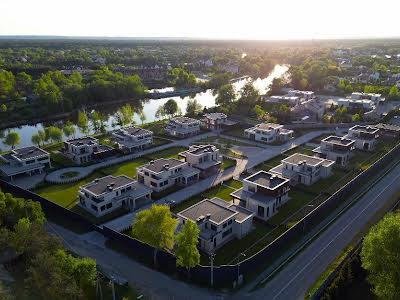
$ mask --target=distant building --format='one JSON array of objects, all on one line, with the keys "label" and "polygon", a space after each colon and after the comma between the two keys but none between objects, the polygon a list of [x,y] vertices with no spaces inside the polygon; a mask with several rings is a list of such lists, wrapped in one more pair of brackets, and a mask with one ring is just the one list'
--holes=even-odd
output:
[{"label": "distant building", "polygon": [[379,136],[387,139],[400,138],[400,126],[398,125],[390,124],[380,123],[374,126],[378,129],[379,129]]},{"label": "distant building", "polygon": [[72,161],[77,164],[84,164],[90,162],[94,160],[103,158],[113,154],[113,148],[103,145],[99,144],[98,139],[89,136],[85,137],[64,141],[64,146],[61,152]]},{"label": "distant building", "polygon": [[320,158],[298,153],[296,153],[282,160],[280,165],[270,170],[270,172],[284,177],[290,179],[291,183],[300,183],[306,185],[311,185],[321,179],[329,177],[331,174],[332,168],[335,162],[327,159]]},{"label": "distant building", "polygon": [[374,150],[375,146],[377,142],[379,129],[373,126],[356,125],[351,128],[350,128],[346,137],[350,139],[355,140],[355,146],[356,148],[361,150],[370,151]]},{"label": "distant building", "polygon": [[315,97],[315,93],[313,91],[309,91],[293,90],[289,90],[288,92],[288,96],[293,97],[299,97],[300,99],[309,100]]},{"label": "distant building", "polygon": [[283,142],[287,141],[293,137],[294,131],[283,128],[283,125],[271,123],[262,123],[252,127],[244,130],[244,136],[251,140],[259,141],[269,143],[279,142]]},{"label": "distant building", "polygon": [[297,96],[279,95],[274,95],[274,96],[267,97],[269,96],[263,96],[262,99],[270,103],[276,103],[285,104],[290,106],[294,106],[299,104],[301,102],[299,97]]},{"label": "distant building", "polygon": [[222,162],[222,158],[221,158],[219,149],[213,145],[192,145],[188,150],[180,153],[181,156],[184,157],[189,166],[200,170],[200,177],[205,178],[210,176],[218,172],[219,172]]},{"label": "distant building", "polygon": [[124,151],[127,152],[141,151],[146,148],[153,144],[153,132],[148,130],[133,126],[127,126],[129,127],[124,127],[114,131],[111,134],[118,144],[119,148]]},{"label": "distant building", "polygon": [[151,188],[156,192],[159,192],[173,186],[178,185],[189,185],[199,180],[200,171],[197,169],[189,166],[187,162],[182,161],[175,159],[168,159],[162,158],[157,160],[149,162],[149,163],[137,168],[137,177],[139,182]]},{"label": "distant building", "polygon": [[381,97],[383,96],[381,94],[367,93],[357,92],[353,92],[350,97],[351,99],[362,100],[364,99],[374,101],[372,102],[377,103],[386,99]]},{"label": "distant building", "polygon": [[178,215],[181,225],[188,221],[192,221],[196,223],[200,230],[199,238],[200,240],[200,248],[208,253],[212,253],[226,243],[234,238],[240,239],[247,235],[251,230],[254,213],[242,207],[234,205],[219,198],[214,198],[210,199],[205,199],[178,213]]},{"label": "distant building", "polygon": [[[29,147],[21,148],[12,150],[8,153],[0,155],[0,174],[4,177],[13,180],[17,176],[23,175],[27,175],[31,176],[35,174],[41,174],[46,167],[51,167],[50,154],[46,151],[38,147],[31,146]],[[1,162],[3,160],[3,165]]]},{"label": "distant building", "polygon": [[354,150],[355,140],[350,139],[343,137],[333,136],[329,136],[321,141],[321,145],[313,150],[319,157],[335,161],[338,165],[343,166],[347,165],[352,155],[352,151]]},{"label": "distant building", "polygon": [[233,198],[239,201],[240,206],[244,207],[249,210],[255,213],[255,217],[263,220],[267,220],[277,213],[277,208],[284,204],[289,200],[288,193],[290,188],[288,179],[276,175],[269,172],[260,171],[244,179],[244,187],[230,194]]},{"label": "distant building", "polygon": [[201,125],[207,129],[213,130],[217,130],[221,129],[226,126],[231,126],[237,123],[228,119],[227,115],[223,113],[208,113],[204,115],[203,119],[201,119]]},{"label": "distant building", "polygon": [[170,120],[165,129],[170,135],[182,138],[198,134],[200,131],[200,121],[192,118],[184,117],[178,117]]},{"label": "distant building", "polygon": [[91,182],[80,187],[78,194],[80,206],[96,217],[99,217],[109,213],[121,207],[125,207],[132,210],[151,200],[152,189],[151,189],[124,175],[120,176],[113,176],[109,175],[101,178],[98,178]]},{"label": "distant building", "polygon": [[342,98],[337,100],[337,104],[340,106],[346,107],[348,110],[353,111],[360,111],[358,110],[368,111],[373,110],[375,107],[374,101],[367,99],[354,99],[346,98]]}]

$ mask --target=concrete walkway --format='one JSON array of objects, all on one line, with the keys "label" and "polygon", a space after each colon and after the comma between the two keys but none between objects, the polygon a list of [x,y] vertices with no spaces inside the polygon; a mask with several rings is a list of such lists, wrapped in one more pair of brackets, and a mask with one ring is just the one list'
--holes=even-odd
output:
[{"label": "concrete walkway", "polygon": [[[218,134],[214,132],[209,132],[182,140],[178,140],[170,143],[147,149],[143,151],[126,155],[119,157],[117,157],[87,166],[81,167],[69,167],[57,170],[48,174],[45,179],[47,181],[51,183],[62,184],[74,182],[78,181],[88,176],[96,170],[118,164],[153,153],[169,148],[179,146],[187,146],[197,140],[204,139]],[[75,172],[79,174],[75,177],[69,178],[63,178],[62,175],[67,172]]]},{"label": "concrete walkway", "polygon": [[194,184],[184,188],[176,192],[170,194],[165,197],[147,205],[137,210],[100,225],[105,226],[117,231],[122,231],[130,227],[134,217],[137,212],[144,209],[148,209],[153,203],[164,204],[166,200],[172,200],[179,203],[207,190],[212,187],[232,178],[238,177],[243,171],[251,169],[261,163],[297,146],[302,145],[320,135],[331,131],[320,130],[308,133],[304,135],[292,140],[288,143],[276,146],[270,146],[258,152],[248,155],[248,159],[237,159],[237,165],[233,168],[228,169],[215,175],[202,180]]}]

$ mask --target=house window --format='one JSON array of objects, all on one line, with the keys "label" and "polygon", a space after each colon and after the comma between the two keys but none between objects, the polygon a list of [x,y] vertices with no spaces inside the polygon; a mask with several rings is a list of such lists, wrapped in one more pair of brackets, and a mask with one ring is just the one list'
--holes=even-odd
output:
[{"label": "house window", "polygon": [[94,205],[92,203],[91,207],[94,211],[98,211],[98,208]]},{"label": "house window", "polygon": [[216,231],[217,231],[217,227],[215,225],[211,224],[210,226],[211,230]]},{"label": "house window", "polygon": [[228,225],[231,225],[232,224],[232,220],[229,220],[228,223]]},{"label": "house window", "polygon": [[223,228],[226,228],[227,224],[228,223],[224,223],[223,226]]},{"label": "house window", "polygon": [[151,186],[157,187],[157,183],[151,181],[150,185],[151,183]]},{"label": "house window", "polygon": [[100,210],[103,211],[105,210],[105,205],[101,206]]},{"label": "house window", "polygon": [[106,206],[107,210],[108,209],[112,207],[112,203],[108,203]]},{"label": "house window", "polygon": [[[265,210],[264,212],[265,208],[262,206],[258,206],[257,215],[261,217],[264,217],[264,214]],[[268,213],[267,214],[268,216]]]},{"label": "house window", "polygon": [[222,237],[223,238],[224,238],[232,233],[232,227],[227,230],[223,232]]}]

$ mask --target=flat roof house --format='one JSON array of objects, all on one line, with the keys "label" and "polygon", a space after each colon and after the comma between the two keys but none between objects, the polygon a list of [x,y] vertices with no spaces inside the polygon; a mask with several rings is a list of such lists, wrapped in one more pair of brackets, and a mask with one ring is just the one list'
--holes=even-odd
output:
[{"label": "flat roof house", "polygon": [[184,157],[185,161],[187,162],[189,166],[200,170],[200,177],[205,178],[210,176],[219,172],[221,166],[222,160],[220,156],[220,150],[216,146],[212,145],[192,145],[188,150],[180,153],[180,156]]},{"label": "flat roof house", "polygon": [[329,136],[321,141],[321,145],[313,150],[319,157],[335,161],[338,165],[342,166],[346,166],[350,159],[352,155],[352,151],[354,150],[355,140],[350,139],[343,137],[333,136]]},{"label": "flat roof house", "polygon": [[332,168],[335,162],[330,160],[325,159],[306,155],[304,154],[296,153],[282,160],[280,165],[270,170],[270,172],[284,177],[289,179],[293,183],[300,183],[306,185],[311,185],[316,182],[322,178],[328,178],[331,174]]},{"label": "flat roof house", "polygon": [[208,113],[204,115],[203,119],[201,119],[201,126],[202,126],[207,129],[213,130],[217,130],[221,129],[226,126],[231,126],[236,124],[237,122],[232,121],[228,119],[227,115],[223,113]]},{"label": "flat roof house", "polygon": [[79,202],[80,206],[96,217],[99,217],[109,213],[121,207],[125,207],[132,210],[150,201],[151,197],[152,189],[151,189],[124,175],[120,176],[113,176],[109,175],[101,178],[98,178],[87,184],[80,187],[78,194]]},{"label": "flat roof house", "polygon": [[294,106],[300,104],[300,98],[297,96],[279,95],[275,95],[268,97],[269,96],[264,96],[263,99],[264,100],[267,102],[272,103],[277,103],[286,104],[292,106]]},{"label": "flat roof house", "polygon": [[375,108],[375,104],[372,100],[364,99],[357,99],[343,98],[337,100],[337,105],[345,107],[352,111],[360,110],[369,111],[374,109]]},{"label": "flat roof house", "polygon": [[375,150],[374,149],[377,142],[379,129],[373,126],[363,125],[355,125],[348,130],[348,134],[345,136],[350,139],[355,140],[355,148],[362,150],[369,151]]},{"label": "flat roof house", "polygon": [[255,217],[256,217],[262,220],[267,220],[277,213],[277,208],[287,202],[289,198],[288,193],[290,189],[289,184],[290,180],[272,173],[264,171],[260,171],[244,179],[244,187],[230,194],[234,199],[239,201],[239,205],[255,213]]},{"label": "flat roof house", "polygon": [[198,134],[200,131],[200,121],[192,118],[184,117],[178,117],[170,120],[165,129],[170,135],[182,138]]},{"label": "flat roof house", "polygon": [[188,163],[180,160],[171,158],[169,159],[163,158],[149,162],[149,163],[137,168],[137,177],[139,182],[151,188],[156,192],[159,192],[164,190],[175,185],[189,185],[197,181],[198,181],[200,172],[198,169],[189,166]]},{"label": "flat roof house", "polygon": [[99,140],[93,137],[88,136],[64,141],[64,147],[60,152],[75,163],[78,164],[83,164],[87,163],[96,159],[100,159],[113,154],[114,149],[108,146],[99,144]]},{"label": "flat roof house", "polygon": [[288,96],[295,97],[299,97],[300,99],[309,100],[315,97],[315,95],[313,91],[309,91],[293,90],[289,90],[288,92]]},{"label": "flat roof house", "polygon": [[283,125],[271,123],[262,123],[252,127],[244,130],[244,136],[249,139],[268,143],[283,142],[287,141],[293,137],[293,130],[283,129]]},{"label": "flat roof house", "polygon": [[13,180],[15,176],[22,175],[28,175],[30,176],[35,174],[42,173],[46,167],[51,167],[50,154],[46,151],[38,147],[34,146],[22,148],[12,150],[8,153],[0,155],[0,159],[5,163],[0,164],[0,174],[5,177]]},{"label": "flat roof house", "polygon": [[124,127],[116,130],[111,133],[113,137],[117,142],[120,149],[126,152],[140,151],[151,145],[153,142],[153,132],[148,130],[133,126],[127,126],[129,127]]},{"label": "flat roof house", "polygon": [[365,99],[366,100],[371,100],[375,103],[377,103],[386,99],[381,97],[383,96],[380,94],[369,93],[357,92],[353,92],[350,97],[352,99],[361,100]]},{"label": "flat roof house", "polygon": [[188,221],[193,221],[199,226],[200,232],[200,248],[208,253],[212,253],[226,243],[234,238],[240,239],[247,235],[251,230],[254,213],[242,207],[234,205],[219,198],[214,198],[210,199],[205,199],[182,211],[178,215],[181,224],[182,224]]}]

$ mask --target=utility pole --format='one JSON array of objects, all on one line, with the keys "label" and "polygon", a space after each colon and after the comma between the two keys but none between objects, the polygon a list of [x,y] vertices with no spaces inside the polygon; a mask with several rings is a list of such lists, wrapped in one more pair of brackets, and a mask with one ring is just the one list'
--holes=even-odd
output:
[{"label": "utility pole", "polygon": [[210,283],[212,288],[213,286],[214,281],[213,274],[213,267],[214,267],[213,265],[214,261],[215,253],[211,253],[210,255],[211,271],[211,281]]},{"label": "utility pole", "polygon": [[114,283],[114,278],[115,277],[111,276],[111,284],[112,292],[113,300],[116,300],[115,292]]}]

